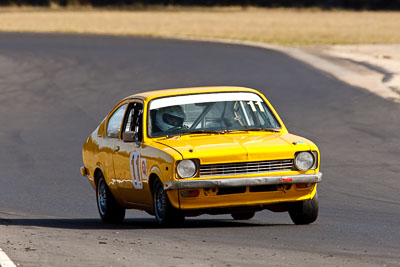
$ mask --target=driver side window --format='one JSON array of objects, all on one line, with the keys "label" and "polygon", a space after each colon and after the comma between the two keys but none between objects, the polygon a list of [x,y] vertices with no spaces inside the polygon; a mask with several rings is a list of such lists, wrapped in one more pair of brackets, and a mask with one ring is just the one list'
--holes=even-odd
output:
[{"label": "driver side window", "polygon": [[134,102],[129,104],[128,111],[125,116],[124,123],[123,132],[127,132],[129,131],[136,132],[137,134],[138,141],[142,141],[143,133],[142,127],[143,115],[143,104],[138,102]]}]

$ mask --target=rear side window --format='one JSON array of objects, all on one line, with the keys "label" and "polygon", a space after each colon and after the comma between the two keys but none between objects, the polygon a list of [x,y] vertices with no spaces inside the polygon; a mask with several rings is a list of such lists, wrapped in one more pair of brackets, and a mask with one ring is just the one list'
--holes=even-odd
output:
[{"label": "rear side window", "polygon": [[107,136],[113,138],[118,138],[119,133],[121,129],[122,121],[122,120],[124,116],[127,105],[128,104],[124,104],[116,110],[110,118],[107,125]]}]

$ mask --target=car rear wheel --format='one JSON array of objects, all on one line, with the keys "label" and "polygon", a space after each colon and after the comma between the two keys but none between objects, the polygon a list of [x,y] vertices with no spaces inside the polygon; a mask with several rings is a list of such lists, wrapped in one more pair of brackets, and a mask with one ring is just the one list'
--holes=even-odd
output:
[{"label": "car rear wheel", "polygon": [[231,215],[233,219],[238,220],[248,220],[254,217],[255,213],[256,212],[252,211],[250,212],[233,213]]},{"label": "car rear wheel", "polygon": [[96,193],[98,210],[101,218],[104,223],[120,223],[124,220],[125,216],[125,209],[117,203],[115,199],[107,185],[103,175],[101,175],[98,180],[97,185]]},{"label": "car rear wheel", "polygon": [[316,191],[315,197],[311,199],[293,203],[289,209],[289,214],[293,222],[297,225],[301,225],[313,223],[317,219],[318,215],[319,206],[318,195]]},{"label": "car rear wheel", "polygon": [[157,180],[154,185],[153,193],[153,197],[154,211],[156,222],[160,225],[167,226],[179,225],[183,223],[185,218],[179,211],[172,206],[165,191],[161,182]]}]

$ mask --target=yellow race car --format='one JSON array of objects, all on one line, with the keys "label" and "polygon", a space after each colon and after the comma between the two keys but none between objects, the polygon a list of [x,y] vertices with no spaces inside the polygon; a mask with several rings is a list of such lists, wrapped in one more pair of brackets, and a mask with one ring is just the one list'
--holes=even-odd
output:
[{"label": "yellow race car", "polygon": [[132,95],[120,101],[110,112],[84,143],[82,155],[84,164],[81,168],[81,174],[87,178],[96,191],[98,211],[104,223],[118,223],[124,221],[125,209],[138,209],[146,211],[155,216],[157,223],[164,225],[183,223],[185,216],[195,216],[203,214],[231,214],[234,219],[243,220],[252,218],[256,212],[266,209],[277,212],[287,211],[295,224],[308,224],[314,222],[318,215],[318,206],[317,183],[321,181],[322,174],[319,170],[320,155],[317,146],[309,140],[289,133],[276,112],[264,96],[257,90],[239,87],[199,87],[151,91]]}]

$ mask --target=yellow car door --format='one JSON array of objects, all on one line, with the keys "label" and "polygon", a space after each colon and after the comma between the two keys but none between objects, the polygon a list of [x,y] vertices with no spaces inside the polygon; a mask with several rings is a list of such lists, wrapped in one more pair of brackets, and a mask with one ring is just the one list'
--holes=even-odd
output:
[{"label": "yellow car door", "polygon": [[105,177],[109,187],[114,192],[118,192],[118,185],[112,182],[115,180],[114,161],[113,159],[115,151],[117,148],[117,143],[118,143],[121,130],[122,122],[128,104],[123,104],[117,107],[116,107],[107,120],[106,131],[104,135],[99,144],[99,151],[100,149],[99,157],[102,164]]},{"label": "yellow car door", "polygon": [[115,174],[117,178],[119,191],[123,199],[131,204],[143,205],[146,198],[144,187],[148,180],[147,173],[146,159],[141,156],[142,149],[143,131],[142,125],[143,117],[143,103],[138,100],[129,103],[123,124],[121,137],[117,142],[117,150],[114,155],[114,166]]}]

